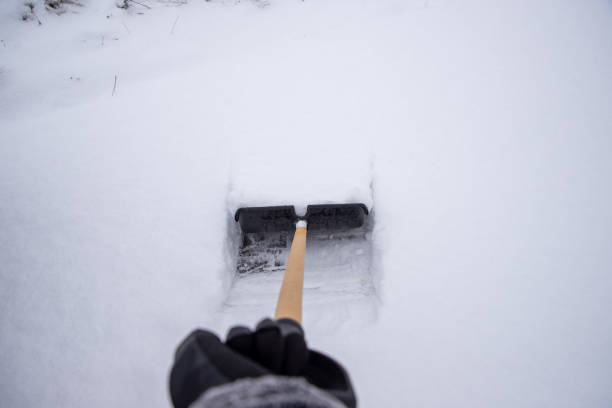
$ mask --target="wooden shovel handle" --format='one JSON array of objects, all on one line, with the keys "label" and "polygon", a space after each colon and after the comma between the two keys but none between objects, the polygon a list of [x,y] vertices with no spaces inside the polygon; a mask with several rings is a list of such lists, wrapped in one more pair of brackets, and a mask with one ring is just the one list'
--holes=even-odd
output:
[{"label": "wooden shovel handle", "polygon": [[304,262],[306,247],[306,241],[307,229],[305,225],[298,224],[291,246],[290,252],[276,308],[275,319],[288,318],[293,320],[301,324],[302,316],[302,304],[304,271]]}]

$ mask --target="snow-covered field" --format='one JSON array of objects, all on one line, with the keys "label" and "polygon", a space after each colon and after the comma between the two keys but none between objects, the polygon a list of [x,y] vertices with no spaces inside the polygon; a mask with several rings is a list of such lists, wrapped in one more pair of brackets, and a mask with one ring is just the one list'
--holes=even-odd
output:
[{"label": "snow-covered field", "polygon": [[273,314],[274,277],[235,281],[231,216],[237,206],[287,202],[298,206],[321,201],[366,201],[373,211],[367,245],[353,251],[364,259],[352,280],[341,255],[329,281],[367,287],[327,301],[324,258],[307,259],[304,325],[310,345],[334,355],[349,368],[362,406],[469,407],[612,407],[612,46],[612,3],[608,0],[479,1],[471,0],[140,1],[124,11],[111,0],[82,0],[83,6],[67,6],[61,16],[49,12],[36,0],[32,16],[21,0],[4,0],[0,5],[0,406],[11,407],[50,406],[168,406],[167,375],[175,345],[196,325],[223,332],[233,323],[254,324],[261,313]]}]

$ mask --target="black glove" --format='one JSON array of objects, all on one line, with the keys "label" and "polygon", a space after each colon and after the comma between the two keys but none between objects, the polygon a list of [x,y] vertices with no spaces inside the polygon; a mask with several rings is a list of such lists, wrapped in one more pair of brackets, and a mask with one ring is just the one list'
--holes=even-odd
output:
[{"label": "black glove", "polygon": [[170,394],[175,408],[186,408],[208,389],[233,382],[243,378],[254,378],[270,375],[276,375],[305,378],[309,383],[330,394],[350,408],[356,407],[356,399],[348,375],[339,363],[321,353],[308,349],[305,342],[303,328],[296,322],[289,319],[272,320],[264,319],[257,326],[254,333],[248,327],[238,326],[231,328],[224,344],[217,336],[209,331],[198,329],[191,333],[179,346],[175,354],[175,361],[170,374]]}]

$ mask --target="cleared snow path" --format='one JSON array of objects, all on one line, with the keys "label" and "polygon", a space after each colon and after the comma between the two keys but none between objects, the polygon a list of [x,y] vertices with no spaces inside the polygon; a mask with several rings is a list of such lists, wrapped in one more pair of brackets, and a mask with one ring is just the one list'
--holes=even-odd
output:
[{"label": "cleared snow path", "polygon": [[[378,298],[375,288],[373,266],[373,246],[371,240],[371,229],[372,217],[368,224],[359,230],[344,233],[326,234],[312,232],[308,234],[304,289],[304,325],[316,333],[334,332],[343,329],[344,325],[349,324],[353,327],[373,323],[378,305]],[[237,257],[238,262],[253,262],[260,266],[261,261],[265,261],[265,265],[248,272],[241,272],[236,269],[235,260],[229,259],[228,267],[231,283],[221,313],[223,320],[222,327],[240,322],[252,325],[264,316],[273,316],[292,237],[285,234],[269,234],[257,249],[258,255],[239,256],[239,237],[235,236],[229,239],[230,253]],[[235,229],[232,234],[240,235]],[[258,260],[248,259],[253,257]]]}]

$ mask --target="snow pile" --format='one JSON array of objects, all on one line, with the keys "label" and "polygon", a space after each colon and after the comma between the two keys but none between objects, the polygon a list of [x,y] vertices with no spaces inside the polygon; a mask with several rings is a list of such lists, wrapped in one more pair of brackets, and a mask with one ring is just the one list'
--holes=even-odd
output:
[{"label": "snow pile", "polygon": [[339,138],[334,137],[343,131],[339,129],[325,129],[319,123],[314,130],[312,124],[302,125],[300,129],[292,129],[289,123],[281,129],[273,129],[272,134],[280,134],[279,138],[262,137],[256,134],[252,134],[239,141],[232,152],[232,168],[230,186],[228,196],[228,209],[232,215],[240,206],[295,205],[297,214],[304,215],[308,204],[349,203],[363,203],[369,208],[373,208],[371,158],[368,152],[368,146],[359,146],[364,142],[355,137]]},{"label": "snow pile", "polygon": [[367,325],[337,309],[311,309],[306,331],[310,344],[338,357],[351,371],[362,406],[605,407],[612,401],[612,322],[609,318],[612,279],[610,153],[612,77],[610,2],[604,1],[392,1],[368,2],[311,0],[290,2],[142,2],[150,7],[118,8],[114,1],[89,1],[60,15],[39,9],[36,20],[22,21],[23,1],[0,3],[0,367],[2,401],[5,406],[167,406],[166,375],[175,345],[193,326],[206,326],[222,331],[232,322],[254,323],[253,318],[227,313],[228,236],[233,210],[240,205],[360,201],[375,209],[370,257],[372,284],[383,299]]}]

